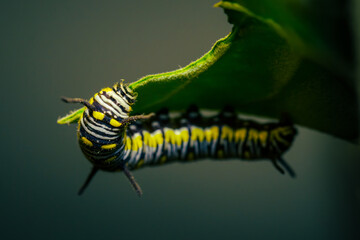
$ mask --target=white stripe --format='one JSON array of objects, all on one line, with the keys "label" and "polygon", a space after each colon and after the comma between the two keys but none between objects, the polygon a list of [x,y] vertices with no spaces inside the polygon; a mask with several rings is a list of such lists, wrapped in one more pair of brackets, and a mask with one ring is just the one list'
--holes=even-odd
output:
[{"label": "white stripe", "polygon": [[243,147],[245,141],[242,141],[240,138],[240,142],[238,144],[238,156],[241,157],[242,157],[242,153]]},{"label": "white stripe", "polygon": [[252,156],[254,153],[254,146],[252,145],[254,145],[252,140],[249,140],[249,137],[246,142],[246,146],[248,146],[251,154]]},{"label": "white stripe", "polygon": [[[119,94],[121,98],[125,100],[128,105],[129,103],[129,101],[124,97],[120,95],[124,94],[122,95],[127,95],[123,87],[123,84],[120,85],[121,90],[119,90],[123,93],[121,94]],[[116,94],[118,94],[117,92]]]},{"label": "white stripe", "polygon": [[128,163],[130,165],[131,165],[135,166],[136,164],[136,160],[135,162],[136,158],[136,153],[138,152],[134,151],[131,151],[131,155],[129,160]]},{"label": "white stripe", "polygon": [[125,160],[128,156],[130,154],[131,150],[125,150],[125,155],[121,158]]},{"label": "white stripe", "polygon": [[113,137],[105,137],[95,133],[89,130],[84,123],[83,118],[81,118],[81,123],[82,127],[86,130],[85,131],[91,135],[92,135],[97,138],[108,140],[111,140],[119,138],[117,136]]},{"label": "white stripe", "polygon": [[163,144],[158,144],[156,155],[154,161],[157,162],[158,162],[159,158],[160,159],[162,152]]},{"label": "white stripe", "polygon": [[114,132],[108,131],[101,127],[98,127],[88,121],[87,120],[86,118],[85,120],[86,124],[87,124],[92,128],[98,131],[108,135],[118,135],[118,133]]},{"label": "white stripe", "polygon": [[140,159],[142,154],[143,148],[144,147],[142,147],[138,149],[137,154],[135,159],[136,161],[137,164]]},{"label": "white stripe", "polygon": [[127,97],[131,99],[131,100],[135,100],[136,98],[136,97],[129,94],[127,94],[125,93]]},{"label": "white stripe", "polygon": [[145,134],[151,134],[148,131],[144,130],[143,129],[142,134],[143,148],[145,153],[144,160],[144,164],[147,164],[151,162],[152,147],[149,146],[145,144],[145,137],[144,139]]},{"label": "white stripe", "polygon": [[88,111],[86,114],[87,114],[87,117],[86,117],[92,124],[97,126],[111,131],[117,132],[121,129],[114,128],[111,128],[107,126],[104,124],[102,124],[96,123],[93,117],[89,115]]},{"label": "white stripe", "polygon": [[123,93],[128,97],[133,100],[136,98],[134,97],[129,94],[127,94],[124,88],[124,86],[122,83],[120,86]]},{"label": "white stripe", "polygon": [[216,139],[217,140],[213,140],[211,147],[211,156],[216,157],[216,148],[218,140]]},{"label": "white stripe", "polygon": [[118,106],[112,101],[105,96],[103,95],[101,95],[101,99],[105,102],[111,105],[117,112],[115,112],[115,114],[122,118],[128,118],[128,115],[122,111],[120,107]]},{"label": "white stripe", "polygon": [[108,92],[107,93],[117,101],[118,101],[120,105],[124,107],[126,111],[130,111],[130,107],[129,106],[124,100],[124,99],[114,92],[112,91]]},{"label": "white stripe", "polygon": [[[95,98],[96,101],[100,103],[99,104],[110,110],[114,115],[117,115],[117,113],[115,109],[103,101],[102,100],[99,96],[100,95],[96,95]],[[129,117],[126,115],[121,115],[120,113],[120,117],[125,118]]]},{"label": "white stripe", "polygon": [[162,131],[159,129],[151,133],[151,137],[153,137],[158,134],[161,134],[162,136],[163,138],[163,144],[160,144],[156,143],[156,148],[154,148],[153,157],[151,161],[152,161],[152,163],[158,162],[159,159],[162,153],[162,147],[164,143],[165,140],[163,135],[162,134]]}]

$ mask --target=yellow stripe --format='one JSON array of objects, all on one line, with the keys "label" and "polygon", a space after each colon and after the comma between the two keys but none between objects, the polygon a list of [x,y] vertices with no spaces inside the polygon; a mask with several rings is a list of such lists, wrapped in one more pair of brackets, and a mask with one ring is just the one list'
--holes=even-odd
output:
[{"label": "yellow stripe", "polygon": [[217,157],[221,159],[224,158],[224,151],[222,150],[218,150],[217,155]]},{"label": "yellow stripe", "polygon": [[221,139],[226,139],[230,142],[231,142],[234,134],[233,129],[227,126],[224,126],[222,129]]},{"label": "yellow stripe", "polygon": [[149,132],[145,132],[143,133],[144,137],[144,145],[146,145],[150,147],[156,148],[157,146],[156,138],[152,136]]},{"label": "yellow stripe", "polygon": [[133,140],[132,149],[134,151],[139,151],[137,150],[141,148],[143,144],[142,137],[139,135],[137,136],[136,137],[131,140]]},{"label": "yellow stripe", "polygon": [[186,128],[186,130],[182,130],[180,133],[181,138],[184,143],[187,143],[189,140],[189,132]]},{"label": "yellow stripe", "polygon": [[202,142],[203,141],[205,137],[205,133],[204,133],[203,129],[195,127],[194,126],[191,130],[191,137],[192,141],[200,140],[198,141]]},{"label": "yellow stripe", "polygon": [[172,144],[175,144],[175,134],[173,130],[171,129],[167,129],[165,132],[165,141]]},{"label": "yellow stripe", "polygon": [[279,129],[283,135],[286,135],[293,134],[293,129],[290,127],[282,127],[284,128],[279,128]]},{"label": "yellow stripe", "polygon": [[290,145],[291,144],[280,136],[280,129],[275,129],[271,131],[271,136],[272,138],[277,140],[277,141],[282,143],[286,145]]},{"label": "yellow stripe", "polygon": [[92,105],[94,101],[94,98],[92,98],[89,100],[89,104]]},{"label": "yellow stripe", "polygon": [[268,132],[266,131],[260,131],[258,135],[261,143],[264,147],[265,146],[267,141]]},{"label": "yellow stripe", "polygon": [[211,130],[210,129],[206,129],[205,132],[206,141],[209,143],[212,141],[212,137]]},{"label": "yellow stripe", "polygon": [[211,127],[211,128],[206,130],[205,133],[206,139],[208,143],[209,141],[209,143],[213,140],[217,140],[219,136],[219,127],[215,126]]},{"label": "yellow stripe", "polygon": [[131,138],[127,136],[126,137],[124,141],[126,142],[125,145],[125,150],[131,150]]},{"label": "yellow stripe", "polygon": [[138,164],[137,162],[136,168],[137,168],[141,167],[144,163],[144,159],[140,159],[142,160],[139,160]]},{"label": "yellow stripe", "polygon": [[162,133],[157,133],[159,134],[155,134],[155,136],[154,136],[158,145],[164,144],[163,143],[164,141]]},{"label": "yellow stripe", "polygon": [[161,157],[160,160],[160,164],[162,164],[166,162],[167,160],[167,156],[165,155]]},{"label": "yellow stripe", "polygon": [[109,144],[107,145],[102,145],[101,148],[104,149],[112,149],[116,147],[116,144]]},{"label": "yellow stripe", "polygon": [[249,129],[249,133],[247,134],[249,134],[248,139],[250,141],[255,141],[253,142],[257,143],[259,137],[258,136],[258,131],[254,129],[250,128],[252,129]]},{"label": "yellow stripe", "polygon": [[103,120],[103,119],[105,115],[103,113],[96,111],[93,112],[93,117],[98,120]]},{"label": "yellow stripe", "polygon": [[101,89],[100,93],[104,92],[108,92],[112,91],[112,89],[108,87],[106,88]]},{"label": "yellow stripe", "polygon": [[108,163],[116,159],[116,156],[112,156],[114,157],[111,157],[103,162]]},{"label": "yellow stripe", "polygon": [[91,141],[84,137],[81,138],[81,139],[84,144],[89,146],[92,147],[93,145],[93,143]]},{"label": "yellow stripe", "polygon": [[182,143],[182,139],[180,134],[182,133],[176,134],[175,132],[175,139],[177,146],[179,146],[180,147]]},{"label": "yellow stripe", "polygon": [[149,134],[149,146],[155,148],[157,147],[157,143],[156,139],[153,135]]},{"label": "yellow stripe", "polygon": [[120,127],[122,124],[116,120],[115,119],[111,119],[110,122],[111,125],[115,127]]},{"label": "yellow stripe", "polygon": [[246,133],[246,128],[241,128],[237,130],[236,129],[235,136],[235,142],[236,142],[240,141],[238,140],[245,141]]}]

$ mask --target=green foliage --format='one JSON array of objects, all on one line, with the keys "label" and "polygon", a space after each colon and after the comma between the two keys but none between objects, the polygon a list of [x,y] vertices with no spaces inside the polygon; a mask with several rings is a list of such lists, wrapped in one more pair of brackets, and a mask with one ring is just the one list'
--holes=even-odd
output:
[{"label": "green foliage", "polygon": [[61,118],[60,117],[57,121],[58,124],[66,124],[77,123],[83,113],[85,109],[85,107],[78,109],[71,112],[65,116]]},{"label": "green foliage", "polygon": [[[135,113],[149,113],[163,107],[167,107],[172,110],[182,110],[192,103],[196,103],[200,108],[211,109],[219,109],[226,105],[232,105],[240,112],[264,117],[277,118],[283,113],[287,113],[295,123],[304,126],[324,132],[344,139],[354,141],[358,138],[356,94],[352,74],[346,67],[345,61],[339,54],[332,41],[327,41],[327,32],[322,29],[310,15],[304,14],[309,6],[295,0],[245,0],[243,1],[222,1],[215,5],[224,9],[229,21],[233,26],[232,32],[226,37],[217,41],[211,50],[199,59],[176,71],[146,76],[131,84],[130,87],[139,94],[137,101],[133,108]],[[66,124],[66,118],[75,119],[69,115],[59,121]]]}]

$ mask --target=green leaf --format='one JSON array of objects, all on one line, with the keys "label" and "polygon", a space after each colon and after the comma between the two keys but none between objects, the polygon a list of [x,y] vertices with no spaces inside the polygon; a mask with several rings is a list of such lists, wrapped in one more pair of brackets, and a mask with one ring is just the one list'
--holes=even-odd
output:
[{"label": "green leaf", "polygon": [[[288,113],[295,123],[353,141],[358,138],[356,96],[352,81],[341,69],[333,67],[332,61],[327,60],[337,53],[328,50],[321,37],[305,22],[285,10],[284,1],[277,1],[278,12],[272,6],[266,13],[270,18],[260,16],[251,11],[238,3],[223,1],[216,5],[224,8],[234,26],[232,33],[227,37],[218,41],[211,50],[201,58],[184,68],[171,72],[146,76],[129,86],[139,93],[138,101],[133,109],[138,112],[146,112],[155,111],[162,107],[166,106],[173,110],[180,110],[193,103],[208,109],[219,109],[228,103],[241,112],[259,116],[277,118],[284,112]],[[267,0],[249,4],[255,9],[263,3],[267,6],[272,4]]]},{"label": "green leaf", "polygon": [[138,95],[137,101],[133,108],[135,113],[147,113],[156,111],[163,107],[167,107],[172,111],[183,110],[195,102],[200,108],[219,110],[226,105],[233,105],[239,112],[259,116],[278,118],[283,113],[287,113],[292,119],[297,124],[324,132],[353,142],[358,138],[356,96],[352,71],[349,73],[345,58],[340,57],[334,43],[330,41],[326,41],[327,35],[309,18],[294,11],[294,4],[300,2],[295,0],[258,0],[251,1],[230,1],[222,1],[215,6],[223,8],[233,26],[232,32],[226,37],[217,41],[211,50],[199,59],[180,69],[170,72],[146,76],[129,85]]},{"label": "green leaf", "polygon": [[195,103],[203,108],[218,109],[228,104],[239,108],[246,104],[270,98],[278,93],[288,82],[293,76],[300,63],[300,56],[293,51],[286,38],[286,34],[279,25],[270,20],[262,20],[245,9],[241,9],[247,14],[238,16],[242,24],[236,24],[231,34],[225,38],[218,41],[211,50],[201,58],[184,68],[171,72],[146,76],[129,86],[140,94],[135,110],[141,111],[156,110],[165,104],[174,110],[181,110],[191,103]]},{"label": "green leaf", "polygon": [[59,124],[66,124],[77,123],[83,113],[85,109],[85,107],[78,109],[71,112],[65,116],[58,119],[57,122]]}]

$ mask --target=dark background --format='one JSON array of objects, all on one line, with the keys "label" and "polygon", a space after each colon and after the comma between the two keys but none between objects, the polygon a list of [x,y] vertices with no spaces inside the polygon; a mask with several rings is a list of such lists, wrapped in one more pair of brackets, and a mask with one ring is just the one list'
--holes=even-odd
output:
[{"label": "dark background", "polygon": [[[133,173],[144,190],[143,198],[138,198],[123,175],[100,172],[82,197],[76,194],[92,166],[82,155],[77,143],[75,126],[61,126],[56,124],[57,118],[77,107],[62,103],[58,97],[63,96],[88,98],[102,87],[110,86],[122,78],[130,82],[148,74],[173,70],[196,59],[209,50],[214,42],[232,30],[222,9],[212,8],[213,0],[193,1],[144,1],[1,1],[0,6],[1,141],[0,182],[0,239],[217,239],[357,239],[359,235],[360,177],[360,150],[358,146],[309,129],[299,128],[299,133],[293,148],[284,156],[299,174],[296,179],[280,175],[267,160],[254,163],[234,160],[224,162],[207,160],[189,164],[172,164],[162,167],[146,168]],[[353,20],[353,29],[359,29],[360,18]],[[352,7],[353,14],[359,8]],[[357,31],[356,41],[360,39]]]}]

